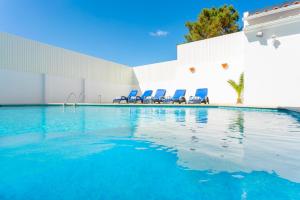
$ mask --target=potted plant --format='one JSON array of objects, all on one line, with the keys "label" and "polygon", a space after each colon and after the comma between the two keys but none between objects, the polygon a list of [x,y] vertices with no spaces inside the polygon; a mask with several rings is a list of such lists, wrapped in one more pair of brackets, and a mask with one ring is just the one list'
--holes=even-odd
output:
[{"label": "potted plant", "polygon": [[243,72],[240,76],[239,81],[238,83],[233,80],[228,80],[228,82],[232,88],[236,91],[237,95],[237,104],[242,104],[243,102],[242,96],[244,89],[244,74]]}]

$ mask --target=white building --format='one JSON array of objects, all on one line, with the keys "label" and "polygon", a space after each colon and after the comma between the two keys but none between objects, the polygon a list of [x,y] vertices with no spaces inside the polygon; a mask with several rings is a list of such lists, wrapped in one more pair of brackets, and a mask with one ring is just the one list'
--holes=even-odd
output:
[{"label": "white building", "polygon": [[172,95],[176,89],[187,89],[187,96],[193,95],[197,88],[208,87],[211,103],[222,104],[234,104],[236,100],[236,94],[226,81],[230,79],[238,79],[241,73],[245,71],[245,89],[244,96],[245,104],[259,106],[300,106],[300,93],[297,89],[300,85],[300,63],[297,57],[300,51],[300,6],[299,1],[257,12],[244,14],[244,27],[243,31],[236,33],[200,41],[184,44],[177,46],[177,60],[141,66],[129,67],[88,56],[3,33],[0,34],[0,104],[37,104],[65,102],[70,93],[75,93],[77,100],[88,103],[100,103],[100,97],[103,103],[108,103],[116,96],[128,94],[130,89],[137,88],[142,92],[147,89],[154,89],[163,88],[167,89],[167,95]]}]

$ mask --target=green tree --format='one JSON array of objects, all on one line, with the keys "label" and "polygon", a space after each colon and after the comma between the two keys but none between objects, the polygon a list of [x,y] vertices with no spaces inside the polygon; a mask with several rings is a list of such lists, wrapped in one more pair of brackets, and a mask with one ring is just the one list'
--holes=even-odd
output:
[{"label": "green tree", "polygon": [[237,95],[237,104],[239,104],[243,103],[242,96],[244,89],[244,74],[243,72],[240,76],[239,81],[239,83],[237,83],[233,80],[228,80],[228,82],[235,91],[236,91]]},{"label": "green tree", "polygon": [[236,32],[240,30],[238,25],[239,15],[235,8],[231,5],[225,5],[218,8],[212,7],[214,8],[206,8],[202,10],[198,17],[197,21],[193,22],[188,22],[184,25],[188,28],[189,32],[187,35],[185,35],[186,42],[191,42],[195,41],[214,37],[227,34]]}]

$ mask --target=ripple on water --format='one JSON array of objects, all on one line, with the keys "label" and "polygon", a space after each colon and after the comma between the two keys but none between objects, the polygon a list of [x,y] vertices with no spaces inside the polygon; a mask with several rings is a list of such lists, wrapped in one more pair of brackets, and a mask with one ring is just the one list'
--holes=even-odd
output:
[{"label": "ripple on water", "polygon": [[82,107],[61,109],[61,107],[14,107],[6,108],[0,107],[0,198],[13,199],[65,199],[134,199],[204,199],[299,199],[300,193],[300,120],[299,115],[271,110],[200,108],[128,107]]}]

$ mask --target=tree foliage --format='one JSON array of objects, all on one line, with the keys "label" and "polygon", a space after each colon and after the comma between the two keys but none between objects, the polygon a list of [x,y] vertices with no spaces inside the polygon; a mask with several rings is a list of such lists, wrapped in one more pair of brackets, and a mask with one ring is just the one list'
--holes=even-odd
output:
[{"label": "tree foliage", "polygon": [[189,32],[185,37],[186,41],[189,42],[210,38],[235,32],[239,31],[239,24],[238,26],[239,15],[236,9],[231,5],[229,6],[225,5],[218,8],[212,7],[214,8],[206,8],[202,10],[198,17],[197,21],[193,22],[188,22],[184,25],[188,28]]},{"label": "tree foliage", "polygon": [[239,81],[239,83],[237,83],[233,80],[228,80],[228,82],[235,91],[236,91],[237,95],[237,102],[238,104],[243,103],[242,99],[242,95],[244,90],[244,74],[243,72],[240,76]]}]

